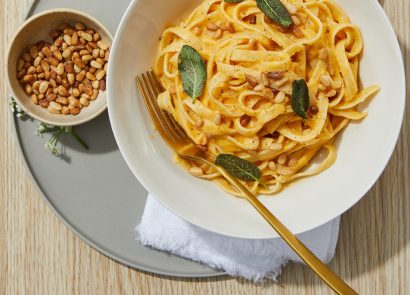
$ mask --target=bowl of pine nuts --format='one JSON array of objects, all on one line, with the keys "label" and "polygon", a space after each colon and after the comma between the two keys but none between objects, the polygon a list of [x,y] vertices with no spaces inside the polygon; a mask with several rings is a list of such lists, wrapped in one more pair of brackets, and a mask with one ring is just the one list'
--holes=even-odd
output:
[{"label": "bowl of pine nuts", "polygon": [[16,33],[11,41],[7,58],[7,73],[9,85],[15,100],[29,116],[44,123],[57,126],[75,126],[86,122],[96,117],[107,109],[106,76],[112,37],[110,33],[102,24],[92,17],[82,12],[69,9],[53,9],[35,15],[26,21]]}]

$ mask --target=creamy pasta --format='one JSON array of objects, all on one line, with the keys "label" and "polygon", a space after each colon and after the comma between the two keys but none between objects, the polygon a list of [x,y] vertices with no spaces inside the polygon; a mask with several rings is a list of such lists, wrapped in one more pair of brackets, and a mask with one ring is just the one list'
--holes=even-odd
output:
[{"label": "creamy pasta", "polygon": [[[165,29],[160,40],[159,51],[153,69],[165,89],[158,97],[160,107],[170,113],[199,147],[212,159],[222,153],[233,154],[256,164],[263,174],[260,181],[244,183],[254,194],[274,194],[280,191],[284,185],[302,177],[318,174],[331,166],[336,161],[335,137],[350,121],[363,119],[367,114],[356,109],[359,105],[379,90],[378,86],[361,89],[358,76],[360,56],[363,48],[363,40],[359,29],[336,3],[330,0],[292,0],[283,1],[292,19],[293,25],[289,28],[282,27],[274,22],[257,7],[255,0],[247,0],[237,3],[230,3],[219,0],[206,0],[178,25]],[[184,44],[196,49],[206,63],[207,78],[203,94],[196,99],[190,98],[184,91],[178,69],[178,55]],[[178,158],[178,162],[193,175],[214,181],[224,189],[232,194],[240,196],[239,192],[232,186],[213,168],[206,165]],[[292,82],[297,79],[304,79],[308,85],[310,106],[305,120],[296,114],[291,107]]]}]

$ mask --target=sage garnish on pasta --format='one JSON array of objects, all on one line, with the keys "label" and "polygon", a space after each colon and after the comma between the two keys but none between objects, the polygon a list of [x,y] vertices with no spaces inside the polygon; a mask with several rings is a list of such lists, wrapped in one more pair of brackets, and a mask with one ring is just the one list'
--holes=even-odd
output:
[{"label": "sage garnish on pasta", "polygon": [[201,56],[192,46],[184,45],[178,57],[178,68],[181,78],[184,91],[187,95],[194,99],[201,96],[202,94],[206,79],[207,79],[207,75],[205,63]]},{"label": "sage garnish on pasta", "polygon": [[300,79],[302,80],[294,80],[292,86],[293,86],[293,90],[291,100],[291,105],[294,112],[300,117],[304,119],[307,119],[307,112],[309,108],[310,103],[309,98],[309,94],[308,87],[305,81],[306,80]]},{"label": "sage garnish on pasta", "polygon": [[280,0],[256,0],[257,6],[261,11],[276,23],[286,28],[290,27],[293,23],[288,11],[284,5]]},{"label": "sage garnish on pasta", "polygon": [[230,3],[237,3],[245,1],[243,0],[224,0],[225,2]]},{"label": "sage garnish on pasta", "polygon": [[237,178],[241,180],[248,181],[257,181],[261,178],[262,174],[259,168],[254,164],[248,161],[231,154],[219,154],[216,159],[216,164],[224,168],[228,173]]}]

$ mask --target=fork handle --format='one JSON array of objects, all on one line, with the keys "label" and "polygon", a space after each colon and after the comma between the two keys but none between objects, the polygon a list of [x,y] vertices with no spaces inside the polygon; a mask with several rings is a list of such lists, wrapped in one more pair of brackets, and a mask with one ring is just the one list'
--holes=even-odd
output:
[{"label": "fork handle", "polygon": [[359,294],[355,291],[340,278],[314,254],[293,234],[260,202],[256,196],[252,193],[235,178],[230,175],[220,167],[218,167],[220,171],[226,179],[232,183],[246,195],[246,198],[252,205],[264,218],[280,236],[299,256],[322,280],[339,295],[357,295]]}]

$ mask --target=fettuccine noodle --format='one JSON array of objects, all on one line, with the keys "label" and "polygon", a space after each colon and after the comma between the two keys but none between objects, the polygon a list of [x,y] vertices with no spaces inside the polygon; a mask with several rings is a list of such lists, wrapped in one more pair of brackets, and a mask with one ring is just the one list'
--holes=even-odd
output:
[{"label": "fettuccine noodle", "polygon": [[[229,3],[219,0],[206,0],[177,26],[167,28],[162,35],[154,70],[166,90],[157,97],[160,107],[170,113],[199,147],[205,150],[210,160],[222,153],[233,154],[256,164],[263,174],[259,182],[243,182],[254,194],[274,194],[280,191],[284,185],[300,178],[317,174],[329,168],[336,161],[335,136],[353,120],[362,120],[367,114],[358,110],[358,106],[379,91],[378,85],[361,90],[358,74],[360,57],[363,47],[363,40],[359,29],[336,3],[330,0],[291,0],[283,1],[294,21],[290,29],[286,29],[272,22],[256,5],[256,0],[248,0],[238,3]],[[185,93],[178,70],[178,55],[183,45],[188,45],[196,49],[205,61],[207,69],[207,80],[202,96],[194,100]],[[214,181],[230,194],[242,195],[214,169],[206,165],[177,158],[178,162],[193,175]],[[293,112],[291,105],[292,80],[305,79],[309,88],[310,107],[306,121]]]}]

